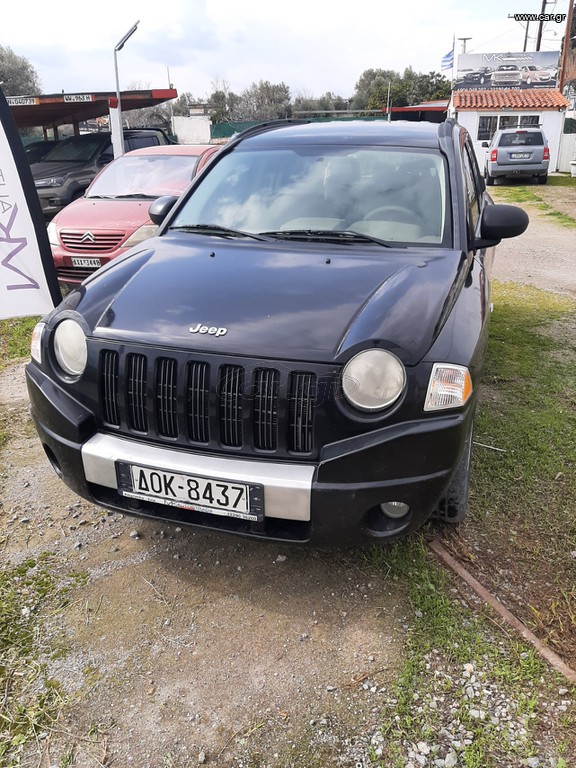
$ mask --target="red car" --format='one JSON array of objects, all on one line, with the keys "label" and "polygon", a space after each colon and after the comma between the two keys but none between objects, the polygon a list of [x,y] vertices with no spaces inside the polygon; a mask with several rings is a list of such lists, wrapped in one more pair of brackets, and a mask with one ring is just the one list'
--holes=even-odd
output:
[{"label": "red car", "polygon": [[157,228],[150,220],[148,210],[152,201],[164,195],[180,195],[195,175],[199,173],[220,147],[215,145],[160,145],[130,151],[104,167],[91,183],[83,197],[71,203],[55,216],[48,226],[48,234],[59,282],[63,286],[71,287],[78,284],[100,267],[154,234]]}]

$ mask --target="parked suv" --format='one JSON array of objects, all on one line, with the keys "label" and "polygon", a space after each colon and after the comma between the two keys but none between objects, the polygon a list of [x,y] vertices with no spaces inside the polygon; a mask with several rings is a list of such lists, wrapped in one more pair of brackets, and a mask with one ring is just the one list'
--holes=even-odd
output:
[{"label": "parked suv", "polygon": [[[108,131],[69,137],[61,140],[38,162],[30,165],[44,216],[49,219],[74,200],[82,196],[87,187],[102,167],[114,159],[111,135]],[[125,151],[146,147],[172,143],[164,131],[157,129],[129,129],[124,131]]]},{"label": "parked suv", "polygon": [[522,80],[520,68],[514,64],[501,64],[492,72],[491,83],[492,87],[503,86],[520,86]]},{"label": "parked suv", "polygon": [[26,373],[32,413],[45,452],[59,476],[79,495],[110,510],[272,541],[350,545],[408,534],[434,515],[455,523],[466,513],[475,414],[490,317],[490,274],[495,244],[524,232],[529,219],[520,207],[495,204],[485,190],[468,133],[452,119],[442,123],[361,121],[262,124],[225,144],[182,195],[157,198],[148,209],[151,220],[160,225],[156,236],[139,244],[92,274],[36,326]]},{"label": "parked suv", "polygon": [[496,131],[490,143],[484,141],[482,146],[487,148],[484,170],[484,177],[487,185],[493,185],[496,178],[536,177],[539,184],[547,184],[550,154],[547,140],[542,128],[503,129]]}]

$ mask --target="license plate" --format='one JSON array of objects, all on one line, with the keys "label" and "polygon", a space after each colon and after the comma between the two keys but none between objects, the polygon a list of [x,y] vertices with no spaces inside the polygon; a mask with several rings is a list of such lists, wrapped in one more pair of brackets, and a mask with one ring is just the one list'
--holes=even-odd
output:
[{"label": "license plate", "polygon": [[118,490],[123,496],[199,512],[243,519],[249,521],[261,521],[263,517],[263,486],[195,475],[190,475],[137,465],[124,464],[119,462],[117,466],[118,472]]},{"label": "license plate", "polygon": [[72,262],[73,266],[78,267],[85,267],[98,268],[101,266],[101,262],[99,258],[79,257],[72,257]]},{"label": "license plate", "polygon": [[512,159],[527,159],[531,158],[529,153],[511,153],[511,155],[510,155]]}]

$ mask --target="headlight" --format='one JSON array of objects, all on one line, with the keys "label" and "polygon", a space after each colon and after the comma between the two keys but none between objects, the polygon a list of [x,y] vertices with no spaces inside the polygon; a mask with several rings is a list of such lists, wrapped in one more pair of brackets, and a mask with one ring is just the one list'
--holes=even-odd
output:
[{"label": "headlight", "polygon": [[36,324],[36,325],[32,333],[31,344],[31,356],[40,366],[42,362],[41,349],[41,344],[43,332],[46,324],[44,322],[40,322]]},{"label": "headlight", "polygon": [[59,241],[57,233],[57,229],[56,225],[54,221],[50,221],[47,228],[47,233],[50,246],[59,246]]},{"label": "headlight", "polygon": [[372,411],[384,409],[396,401],[405,387],[406,377],[404,366],[396,356],[389,352],[379,349],[372,349],[361,352],[355,356],[345,365],[342,376],[342,389],[347,400],[358,409],[365,411]]},{"label": "headlight", "polygon": [[62,186],[64,183],[64,177],[49,177],[51,178],[37,179],[35,181],[35,185],[37,188],[56,187]]},{"label": "headlight", "polygon": [[131,235],[125,243],[125,247],[131,247],[139,244],[145,240],[155,235],[158,228],[156,225],[151,224],[149,225],[143,225]]},{"label": "headlight", "polygon": [[85,369],[87,361],[87,347],[86,338],[84,332],[80,326],[75,320],[69,319],[64,319],[56,328],[53,335],[53,339],[54,351],[57,362],[65,373],[76,377],[81,375]]},{"label": "headlight", "polygon": [[467,368],[459,365],[435,363],[431,374],[424,407],[425,412],[460,407],[464,405],[472,393],[472,382],[470,374]]}]

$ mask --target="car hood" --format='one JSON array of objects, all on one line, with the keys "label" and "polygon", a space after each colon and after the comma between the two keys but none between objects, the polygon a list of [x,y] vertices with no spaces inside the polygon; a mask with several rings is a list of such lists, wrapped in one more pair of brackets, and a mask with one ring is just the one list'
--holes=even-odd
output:
[{"label": "car hood", "polygon": [[84,169],[87,163],[83,161],[79,162],[65,161],[67,162],[47,162],[41,161],[30,165],[30,169],[34,179],[38,179],[56,176],[63,176]]},{"label": "car hood", "polygon": [[58,229],[80,229],[86,231],[96,232],[100,230],[134,230],[146,223],[151,223],[148,216],[148,212],[152,199],[142,200],[81,198],[68,205],[55,217],[54,221]]},{"label": "car hood", "polygon": [[371,342],[392,350],[408,365],[417,363],[429,349],[456,294],[465,255],[451,250],[384,248],[376,246],[331,246],[315,243],[259,243],[184,235],[171,235],[154,238],[104,267],[81,287],[78,308],[96,336],[111,340],[183,348],[226,355],[323,362],[341,361]]}]

